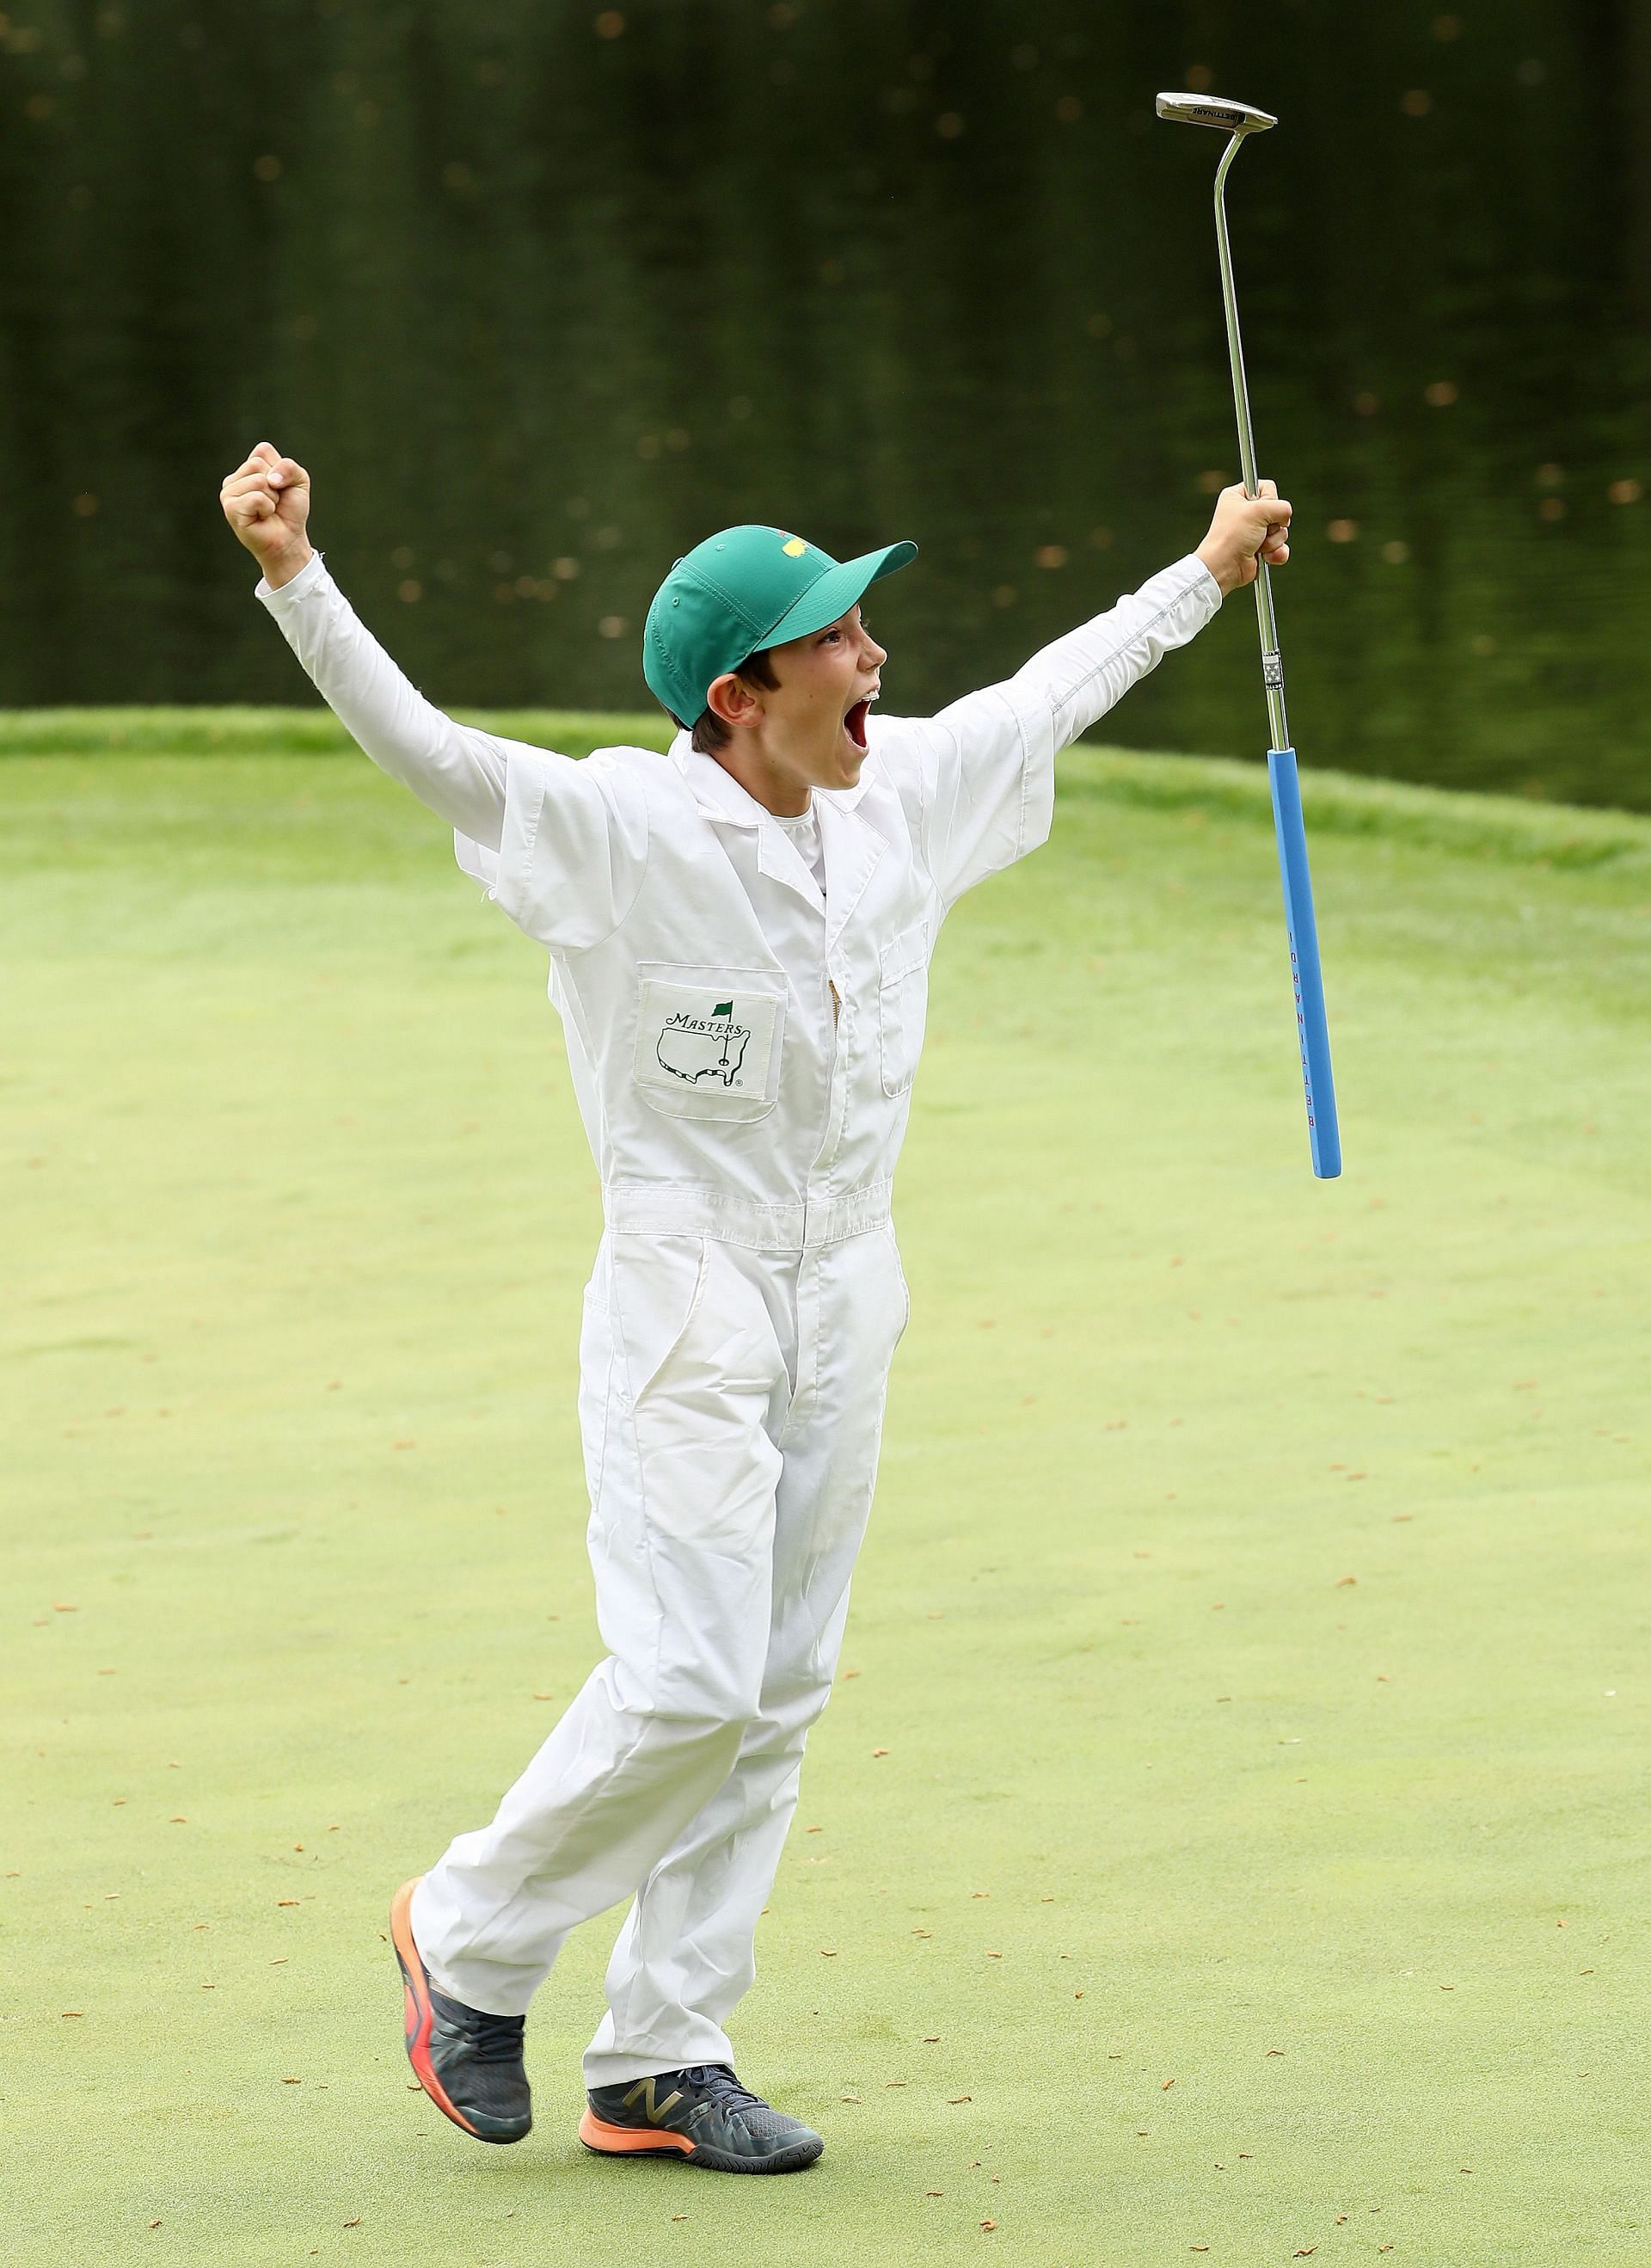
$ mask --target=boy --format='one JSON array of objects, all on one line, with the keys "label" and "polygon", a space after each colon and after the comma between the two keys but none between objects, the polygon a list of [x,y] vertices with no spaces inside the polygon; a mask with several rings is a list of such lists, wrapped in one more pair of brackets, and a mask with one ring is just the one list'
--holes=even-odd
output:
[{"label": "boy", "polygon": [[739,2084],[723,2024],[753,1977],[752,1940],[795,1807],[804,1738],[829,1696],[875,1477],[887,1371],[909,1308],[888,1202],[924,1027],[928,967],[941,921],[963,892],[1044,842],[1053,819],[1053,757],[1258,571],[1288,559],[1288,504],[1228,488],[1200,547],[1009,678],[924,720],[868,719],[885,656],[865,623],[863,593],[915,555],[906,541],[841,564],[787,530],[746,526],[714,535],[674,565],[647,615],[642,671],[679,729],[668,755],[616,747],[576,762],[454,723],[422,700],[356,619],[307,541],[308,475],[264,443],[223,484],[225,516],[265,571],[256,593],[365,754],[453,826],[459,861],[548,954],[579,1106],[603,1185],[605,1226],[584,1302],[580,1396],[598,1619],[607,1653],[485,1828],[462,1836],[393,1905],[411,2063],[444,2115],[477,2139],[509,2144],[530,2131],[524,2012],[575,1924],[634,1893],[606,1977],[609,2009],[586,2055],[583,2142],[602,2154],[664,2154],[722,2171],[783,2173],[813,2163],[823,2139]]}]

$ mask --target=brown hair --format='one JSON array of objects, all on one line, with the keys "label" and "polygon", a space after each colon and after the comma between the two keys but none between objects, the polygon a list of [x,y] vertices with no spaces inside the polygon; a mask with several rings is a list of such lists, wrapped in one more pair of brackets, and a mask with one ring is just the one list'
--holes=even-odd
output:
[{"label": "brown hair", "polygon": [[[715,755],[731,742],[730,730],[708,705],[692,727],[692,746],[697,752]],[[762,689],[777,689],[779,682],[768,649],[756,651],[736,666],[732,673],[749,685]],[[686,721],[667,711],[680,729],[686,729]]]}]

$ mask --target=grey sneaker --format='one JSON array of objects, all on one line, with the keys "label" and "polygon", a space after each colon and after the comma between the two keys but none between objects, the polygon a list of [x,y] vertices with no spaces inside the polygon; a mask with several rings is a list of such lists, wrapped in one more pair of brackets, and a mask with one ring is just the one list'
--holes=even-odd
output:
[{"label": "grey sneaker", "polygon": [[736,2174],[778,2174],[802,2170],[818,2161],[825,2147],[822,2137],[798,2120],[774,2110],[740,2084],[730,2066],[690,2066],[588,2091],[588,2105],[577,2132],[585,2147],[598,2154],[678,2156],[689,2164]]},{"label": "grey sneaker", "polygon": [[523,2139],[532,2126],[531,2096],[523,2063],[524,2016],[498,2016],[469,2007],[433,1988],[411,1931],[408,1907],[417,1877],[399,1890],[392,1907],[392,1937],[404,1985],[404,2027],[408,2060],[424,2092],[452,2122],[478,2139],[503,2145]]}]

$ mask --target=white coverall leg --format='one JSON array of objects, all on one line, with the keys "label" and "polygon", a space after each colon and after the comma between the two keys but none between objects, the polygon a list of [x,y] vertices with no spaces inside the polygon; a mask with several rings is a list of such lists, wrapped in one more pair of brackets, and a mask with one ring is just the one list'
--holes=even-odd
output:
[{"label": "white coverall leg", "polygon": [[503,2014],[524,2011],[571,1927],[632,1891],[639,1893],[609,1965],[609,2010],[584,2060],[591,2087],[694,2063],[732,2061],[723,2022],[755,1974],[752,1944],[792,1815],[805,1734],[829,1697],[876,1473],[888,1365],[906,1315],[906,1287],[887,1224],[789,1256],[760,1252],[711,1237],[606,1234],[585,1301],[581,1403],[599,1625],[610,1652],[483,1830],[459,1836],[414,1893],[412,1926],[437,1986],[468,2005]]}]

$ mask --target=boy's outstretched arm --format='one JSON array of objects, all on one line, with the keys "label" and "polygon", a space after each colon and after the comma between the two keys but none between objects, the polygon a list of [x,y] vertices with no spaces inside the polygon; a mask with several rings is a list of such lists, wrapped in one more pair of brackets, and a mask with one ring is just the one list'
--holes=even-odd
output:
[{"label": "boy's outstretched arm", "polygon": [[493,851],[499,849],[505,808],[506,764],[503,748],[488,733],[459,725],[424,699],[356,616],[309,541],[310,481],[303,467],[263,441],[223,483],[220,500],[231,528],[264,570],[257,592],[322,695],[371,759],[456,828]]},{"label": "boy's outstretched arm", "polygon": [[965,696],[921,724],[886,719],[888,758],[918,795],[920,828],[930,868],[946,903],[1045,842],[1053,819],[1055,755],[1103,716],[1169,652],[1189,642],[1213,615],[1225,593],[1256,579],[1258,557],[1273,565],[1286,562],[1291,508],[1267,481],[1253,500],[1237,485],[1222,492],[1205,541],[1109,609],[1038,652],[1009,680]]},{"label": "boy's outstretched arm", "polygon": [[582,762],[458,723],[424,699],[363,625],[308,541],[310,482],[302,466],[262,442],[223,484],[220,499],[231,526],[265,571],[255,593],[272,615],[318,688],[371,760],[453,827],[458,860],[528,933],[547,946],[588,946],[612,933],[628,912],[645,871],[648,843],[646,801],[635,780],[601,752]]}]

